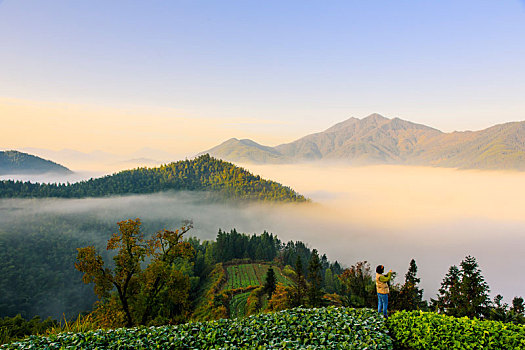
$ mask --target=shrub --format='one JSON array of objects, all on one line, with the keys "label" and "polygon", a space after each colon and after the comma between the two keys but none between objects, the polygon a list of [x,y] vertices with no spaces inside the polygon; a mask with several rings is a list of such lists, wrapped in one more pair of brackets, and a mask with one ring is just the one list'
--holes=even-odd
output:
[{"label": "shrub", "polygon": [[494,321],[488,321],[476,319],[470,319],[466,317],[458,318],[430,312],[412,311],[400,311],[392,315],[387,323],[392,336],[399,346],[414,349],[493,349],[525,349],[525,326],[522,326]]}]

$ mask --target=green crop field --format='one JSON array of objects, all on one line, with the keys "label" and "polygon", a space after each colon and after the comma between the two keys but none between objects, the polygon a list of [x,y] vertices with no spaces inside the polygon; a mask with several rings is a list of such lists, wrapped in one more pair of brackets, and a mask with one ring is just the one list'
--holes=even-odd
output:
[{"label": "green crop field", "polygon": [[388,335],[383,319],[372,309],[330,308],[306,309],[300,308],[237,319],[227,319],[198,323],[191,323],[174,326],[127,328],[111,330],[100,330],[77,333],[64,333],[47,337],[32,336],[24,341],[3,345],[0,349],[162,349],[336,349],[393,349],[393,341]]},{"label": "green crop field", "polygon": [[[262,263],[251,263],[247,264],[230,265],[225,268],[227,278],[222,287],[222,291],[229,292],[231,297],[228,308],[230,318],[247,316],[247,309],[246,305],[248,297],[250,293],[248,291],[260,286],[264,285],[265,278],[270,265]],[[277,283],[282,283],[287,286],[292,285],[292,281],[282,273],[281,269],[273,265],[272,267],[275,273]],[[260,297],[261,305],[266,306],[268,301],[266,294]]]},{"label": "green crop field", "polygon": [[245,316],[246,312],[246,306],[247,300],[251,292],[248,292],[244,293],[236,294],[231,300],[229,305],[230,317],[233,318],[241,317]]},{"label": "green crop field", "polygon": [[[228,266],[226,270],[227,272],[227,281],[222,289],[229,290],[242,288],[246,288],[250,286],[259,286],[264,284],[264,280],[268,269],[271,266],[266,264],[252,263],[254,264],[244,264]],[[292,284],[291,280],[285,276],[284,276],[282,272],[278,267],[272,266],[276,275],[276,281],[288,286]]]},{"label": "green crop field", "polygon": [[[493,349],[525,349],[525,327],[521,325],[475,319],[459,318],[428,312],[414,311],[410,312],[404,311],[394,313],[387,322],[375,310],[328,307],[315,309],[296,308],[274,313],[264,313],[249,317],[190,323],[173,326],[126,328],[55,334],[48,336],[31,336],[24,340],[2,345],[0,350],[31,349],[188,349],[395,349],[431,349],[442,350]],[[234,303],[241,303],[248,293],[243,293],[234,296]]]}]

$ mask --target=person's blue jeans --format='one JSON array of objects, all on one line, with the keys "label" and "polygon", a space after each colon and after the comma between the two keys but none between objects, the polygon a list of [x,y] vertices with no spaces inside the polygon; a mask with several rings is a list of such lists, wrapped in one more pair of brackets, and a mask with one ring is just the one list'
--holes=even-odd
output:
[{"label": "person's blue jeans", "polygon": [[381,313],[381,311],[386,318],[387,316],[388,298],[388,294],[377,293],[378,297],[378,312]]}]

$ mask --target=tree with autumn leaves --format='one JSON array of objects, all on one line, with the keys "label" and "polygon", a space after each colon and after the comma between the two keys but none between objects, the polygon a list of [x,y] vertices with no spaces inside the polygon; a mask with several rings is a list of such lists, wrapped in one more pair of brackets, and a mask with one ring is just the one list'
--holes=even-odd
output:
[{"label": "tree with autumn leaves", "polygon": [[190,312],[189,297],[190,284],[189,277],[184,275],[178,267],[182,260],[193,256],[193,247],[187,242],[183,241],[183,235],[192,228],[191,222],[174,231],[164,230],[158,232],[147,240],[141,230],[141,220],[137,219],[118,222],[118,232],[112,235],[107,244],[107,250],[116,250],[116,254],[113,258],[114,268],[108,267],[92,245],[78,249],[76,268],[83,273],[83,283],[94,283],[94,290],[99,299],[93,314],[101,326],[111,327],[174,323],[184,320]]}]

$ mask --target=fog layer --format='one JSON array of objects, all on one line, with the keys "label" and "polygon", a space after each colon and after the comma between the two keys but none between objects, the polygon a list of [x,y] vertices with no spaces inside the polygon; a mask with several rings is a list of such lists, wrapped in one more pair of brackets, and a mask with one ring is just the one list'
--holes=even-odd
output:
[{"label": "fog layer", "polygon": [[524,250],[525,244],[525,173],[462,171],[447,169],[392,166],[353,167],[318,165],[249,166],[245,167],[256,173],[288,185],[313,199],[313,204],[265,204],[235,205],[212,202],[203,194],[166,192],[161,194],[91,199],[13,199],[0,201],[0,232],[10,232],[42,215],[56,215],[59,221],[84,215],[92,222],[100,222],[101,232],[90,230],[77,232],[81,237],[91,238],[100,244],[116,230],[116,221],[138,217],[143,220],[146,231],[178,227],[183,219],[192,219],[195,227],[189,234],[204,239],[214,239],[219,228],[227,230],[233,228],[246,233],[261,233],[266,230],[278,235],[282,241],[301,240],[344,265],[349,266],[360,260],[368,260],[372,266],[382,264],[398,272],[397,282],[401,282],[411,259],[416,259],[426,298],[435,297],[443,277],[451,265],[458,264],[467,255],[475,255],[494,295],[501,292],[507,301],[517,295],[525,295],[525,281],[517,277],[525,268]]},{"label": "fog layer", "polygon": [[[410,259],[415,258],[418,264],[423,286],[426,290],[425,297],[434,297],[441,281],[449,266],[460,262],[468,254],[475,256],[492,290],[492,294],[502,293],[508,301],[512,296],[525,294],[525,281],[513,277],[517,272],[525,269],[525,182],[525,172],[468,171],[440,168],[397,166],[384,166],[352,167],[339,165],[309,164],[310,165],[245,166],[253,172],[288,185],[321,204],[314,214],[304,215],[300,224],[306,228],[297,234],[297,239],[307,240],[314,246],[347,264],[365,259],[372,263],[390,266],[399,273],[398,281],[402,280]],[[310,223],[317,226],[317,230],[310,229]]]}]

